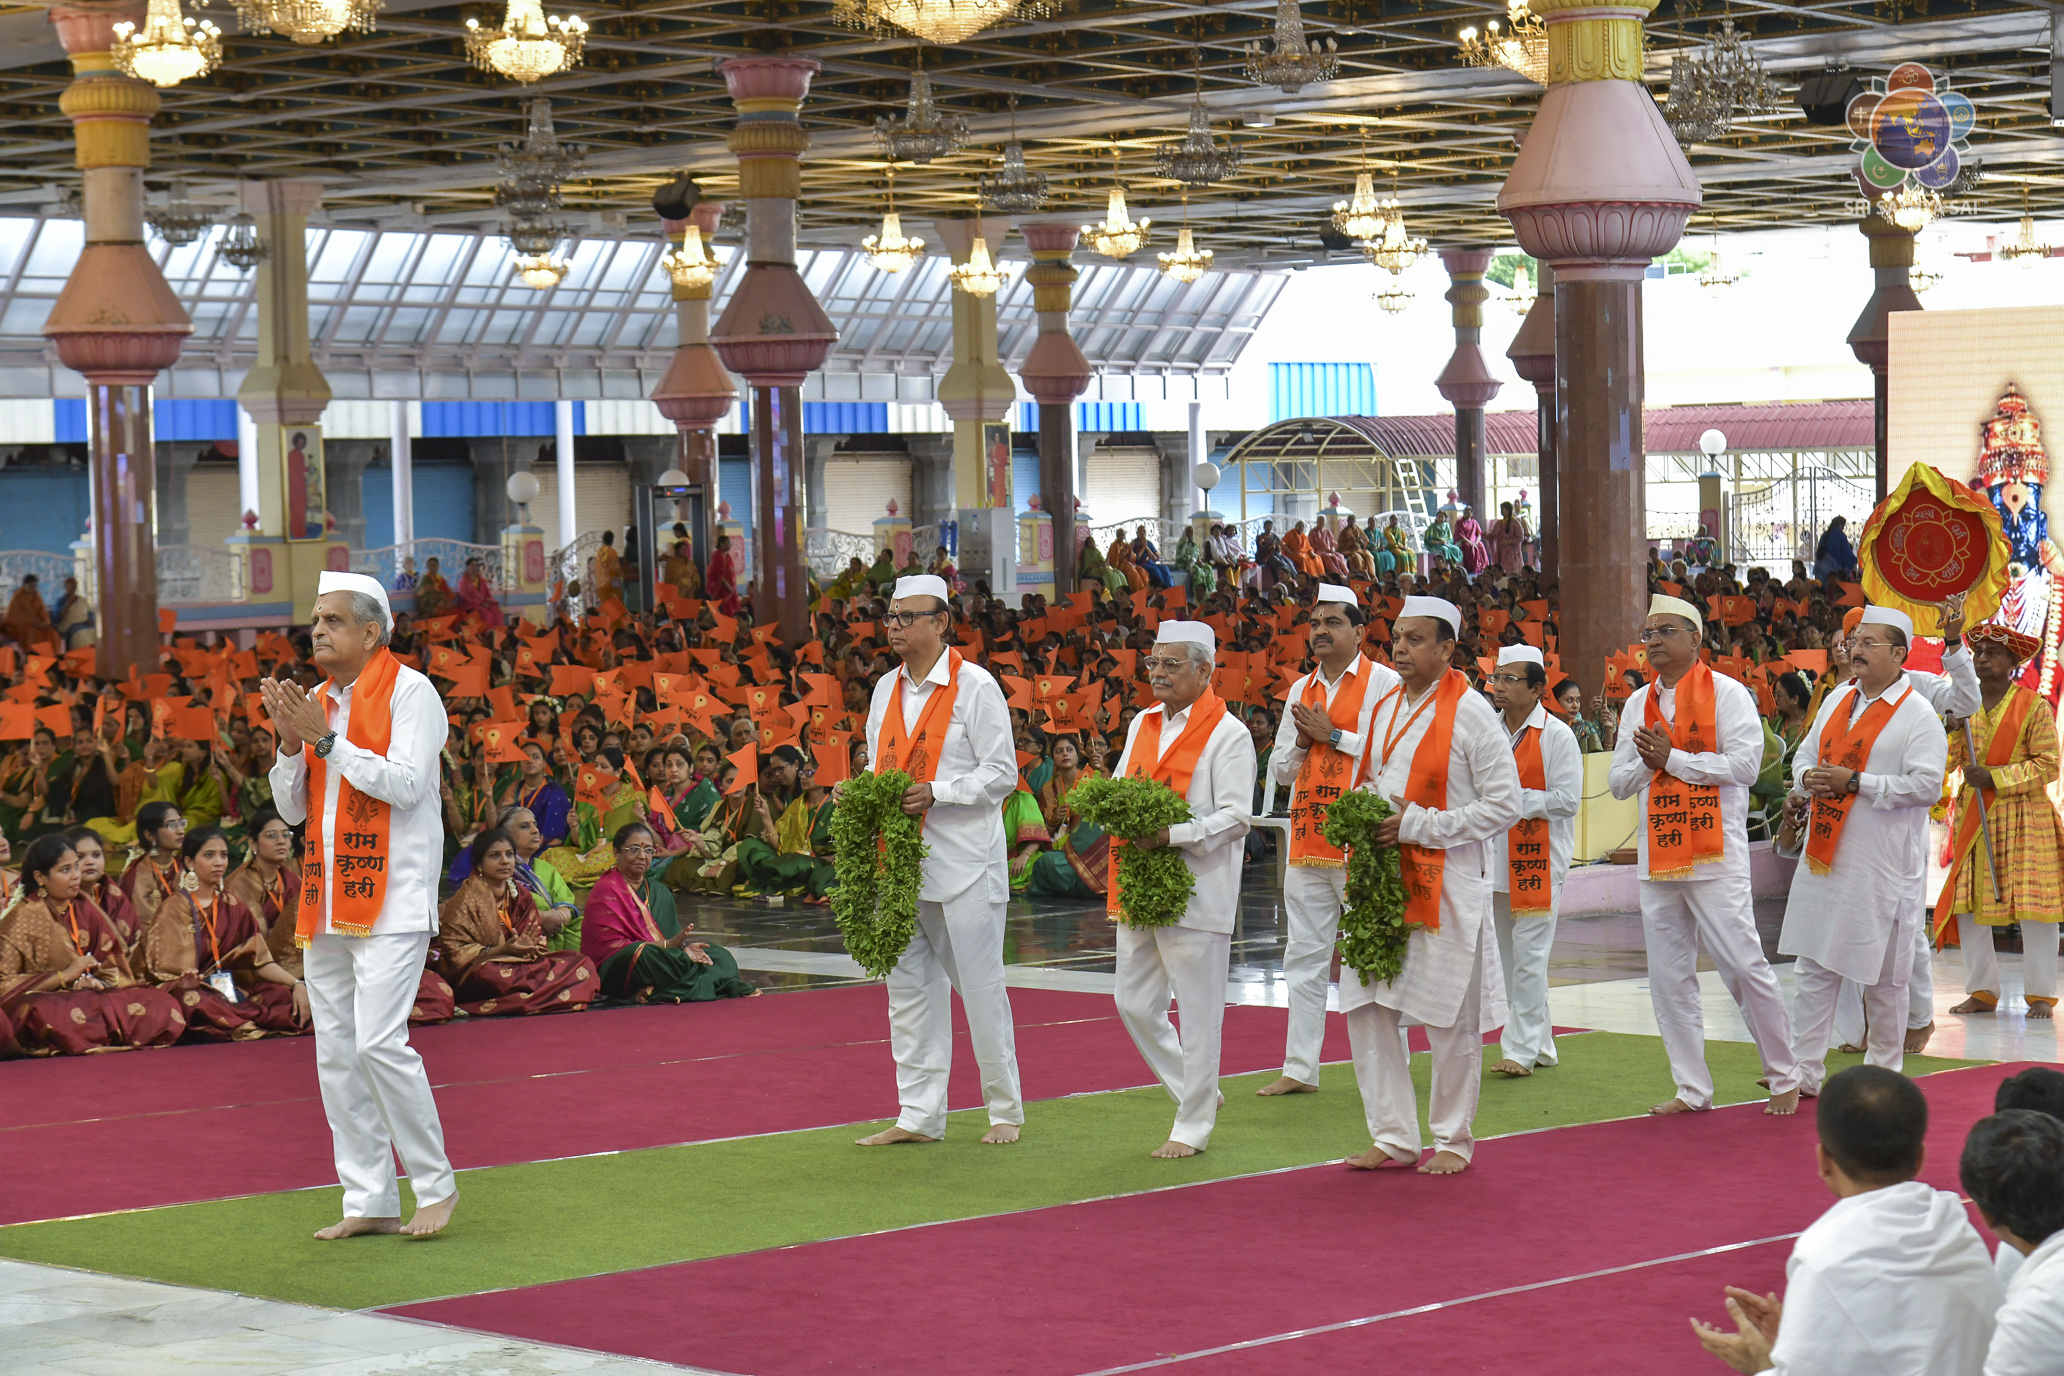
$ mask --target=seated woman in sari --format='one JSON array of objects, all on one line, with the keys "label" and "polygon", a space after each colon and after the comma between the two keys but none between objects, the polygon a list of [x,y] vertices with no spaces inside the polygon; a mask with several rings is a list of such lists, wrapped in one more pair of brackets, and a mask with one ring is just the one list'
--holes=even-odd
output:
[{"label": "seated woman in sari", "polygon": [[1145,571],[1139,565],[1130,542],[1126,541],[1121,534],[1113,542],[1106,554],[1106,559],[1111,568],[1121,574],[1127,581],[1127,588],[1131,591],[1141,591],[1151,587],[1151,581]]},{"label": "seated woman in sari", "polygon": [[1080,585],[1092,590],[1100,585],[1112,596],[1121,596],[1130,590],[1130,584],[1124,573],[1111,567],[1097,548],[1093,539],[1084,537],[1078,547],[1077,578]]},{"label": "seated woman in sari", "polygon": [[307,996],[303,983],[276,963],[256,913],[224,890],[229,863],[228,840],[220,828],[211,827],[186,834],[181,852],[192,887],[176,886],[146,920],[134,963],[139,978],[173,995],[184,1009],[189,1037],[212,1041],[257,1039],[272,1033],[294,1034],[309,1031]]},{"label": "seated woman in sari", "polygon": [[177,893],[188,869],[182,851],[187,824],[174,803],[156,800],[144,804],[136,811],[136,840],[145,848],[123,874],[121,882],[135,912],[139,939],[166,898]]},{"label": "seated woman in sari", "polygon": [[456,602],[459,611],[474,616],[487,628],[499,630],[505,625],[505,614],[485,576],[482,562],[477,556],[467,559],[458,588]]},{"label": "seated woman in sari", "polygon": [[24,575],[16,591],[10,598],[4,618],[0,620],[0,633],[22,644],[40,648],[43,642],[53,642],[57,639],[48,608],[40,594],[37,575]]},{"label": "seated woman in sari", "polygon": [[1003,803],[1002,811],[1007,850],[1009,883],[1012,892],[1024,892],[1031,882],[1033,867],[1052,838],[1035,794],[1022,785]]},{"label": "seated woman in sari", "polygon": [[1200,548],[1193,529],[1185,526],[1174,553],[1173,567],[1183,573],[1193,600],[1209,596],[1215,586],[1216,579],[1215,570]]},{"label": "seated woman in sari", "polygon": [[1459,565],[1462,559],[1462,550],[1455,540],[1447,518],[1444,514],[1437,514],[1434,520],[1427,526],[1423,536],[1424,549],[1427,554],[1451,564]]},{"label": "seated woman in sari", "polygon": [[83,893],[77,854],[61,835],[46,835],[29,847],[22,866],[22,896],[0,920],[0,1015],[13,1024],[16,1043],[32,1054],[79,1054],[133,1047],[171,1045],[185,1032],[186,1020],[179,1003],[164,991],[136,985],[123,940],[105,914]]},{"label": "seated woman in sari", "polygon": [[16,846],[24,846],[48,829],[41,824],[48,805],[49,781],[58,754],[54,734],[45,726],[36,726],[30,742],[10,756],[0,772],[0,829]]},{"label": "seated woman in sari", "polygon": [[852,556],[846,567],[825,589],[826,596],[833,599],[844,600],[850,599],[857,592],[868,587],[866,564],[857,556]]},{"label": "seated woman in sari", "polygon": [[546,937],[548,951],[578,951],[580,942],[581,918],[574,893],[563,878],[541,854],[543,836],[533,814],[524,807],[505,808],[499,825],[510,834],[516,849],[515,882],[530,893]]},{"label": "seated woman in sari", "polygon": [[550,951],[532,892],[515,882],[517,859],[513,837],[499,826],[484,831],[472,842],[472,870],[465,882],[439,909],[440,970],[454,988],[460,1008],[472,1016],[549,1013],[583,1010],[601,992],[593,961],[579,951]]},{"label": "seated woman in sari", "polygon": [[1350,570],[1350,576],[1365,579],[1373,579],[1376,571],[1370,548],[1370,535],[1373,531],[1373,517],[1369,533],[1357,526],[1350,515],[1343,523],[1337,537],[1339,548]]},{"label": "seated woman in sari", "polygon": [[293,832],[277,813],[268,809],[250,818],[250,857],[227,878],[225,890],[254,913],[266,935],[266,943],[275,963],[298,979],[303,976],[303,958],[295,936],[301,878],[295,865]]},{"label": "seated woman in sari", "polygon": [[1148,537],[1144,526],[1138,526],[1131,547],[1134,564],[1143,572],[1154,586],[1164,588],[1174,586],[1169,568],[1160,559],[1157,547]]},{"label": "seated woman in sari", "polygon": [[1314,552],[1303,520],[1294,523],[1290,531],[1284,534],[1281,541],[1285,555],[1291,560],[1299,573],[1314,578],[1322,576],[1325,570],[1324,564]]},{"label": "seated woman in sari", "polygon": [[1319,560],[1326,576],[1343,579],[1349,576],[1349,569],[1343,556],[1339,553],[1336,539],[1332,529],[1330,514],[1320,514],[1308,538],[1311,551]]},{"label": "seated woman in sari", "polygon": [[[586,891],[615,864],[610,842],[606,838],[628,822],[644,820],[644,795],[624,777],[624,757],[620,747],[606,746],[596,750],[595,762],[618,776],[601,809],[586,801],[575,802],[573,833],[566,845],[551,847],[543,852],[545,858],[576,893]],[[585,726],[576,732],[577,740],[586,733]]]},{"label": "seated woman in sari", "polygon": [[802,754],[795,746],[785,744],[763,754],[755,807],[756,828],[737,843],[737,885],[745,891],[763,894],[794,894],[821,898],[836,881],[832,865],[815,857],[810,836],[815,819],[801,783]]},{"label": "seated woman in sari", "polygon": [[64,590],[53,612],[55,629],[62,643],[62,648],[67,651],[94,644],[94,613],[92,605],[79,589],[75,578],[67,578],[64,583]]},{"label": "seated woman in sari", "polygon": [[1465,506],[1455,528],[1455,539],[1461,549],[1463,568],[1472,579],[1485,570],[1492,560],[1481,526],[1471,508]]},{"label": "seated woman in sari", "polygon": [[455,610],[457,600],[441,571],[439,559],[433,555],[426,562],[425,569],[416,589],[417,616],[419,620],[447,616]]},{"label": "seated woman in sari", "polygon": [[517,772],[502,788],[499,794],[499,823],[506,826],[505,813],[508,808],[522,808],[531,814],[547,847],[566,843],[571,830],[572,801],[564,786],[553,776],[548,766],[549,738],[526,737],[521,743],[525,757]]},{"label": "seated woman in sari", "polygon": [[214,761],[211,742],[182,740],[175,743],[184,774],[176,801],[189,830],[220,825],[226,809],[226,796]]},{"label": "seated woman in sari", "polygon": [[93,903],[108,919],[127,950],[135,946],[141,935],[140,922],[127,893],[116,878],[105,872],[106,850],[99,834],[89,827],[79,826],[62,834],[78,856],[82,896]]},{"label": "seated woman in sari", "polygon": [[[690,1002],[757,995],[759,991],[739,977],[735,959],[721,947],[689,940],[695,927],[674,920],[672,897],[665,885],[651,882],[648,873],[655,849],[651,830],[641,822],[623,826],[612,839],[617,866],[597,882],[584,915],[582,951],[598,968],[603,993],[608,997],[639,1002]],[[669,935],[658,922],[660,903],[677,928]]]},{"label": "seated woman in sari", "polygon": [[728,534],[718,536],[704,576],[705,597],[724,616],[735,617],[740,610],[741,602],[737,589],[739,565]]},{"label": "seated woman in sari", "polygon": [[[1047,830],[1058,839],[1058,846],[1038,856],[1031,866],[1026,889],[1033,894],[1091,900],[1102,898],[1108,889],[1111,844],[1107,835],[1093,823],[1075,816],[1064,800],[1082,776],[1079,748],[1073,736],[1060,736],[1053,743],[1054,774],[1039,791],[1039,802]],[[1100,772],[1102,757],[1100,736],[1091,732],[1093,769]]]}]

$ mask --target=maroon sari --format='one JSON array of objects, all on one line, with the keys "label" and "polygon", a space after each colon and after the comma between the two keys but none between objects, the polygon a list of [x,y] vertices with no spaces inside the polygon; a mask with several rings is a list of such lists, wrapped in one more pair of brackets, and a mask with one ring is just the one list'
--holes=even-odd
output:
[{"label": "maroon sari", "polygon": [[[310,1030],[292,1019],[291,988],[252,979],[266,940],[253,911],[225,890],[206,908],[181,889],[166,896],[146,923],[137,958],[138,976],[176,998],[184,1011],[190,1038],[207,1041],[251,1040],[275,1033],[294,1035]],[[212,985],[207,976],[226,971],[237,981],[238,997],[232,1000]],[[245,990],[262,984],[265,991],[252,998]]]},{"label": "maroon sari", "polygon": [[485,951],[519,933],[532,937],[540,947],[544,941],[540,918],[530,893],[519,886],[506,886],[499,892],[478,874],[470,876],[440,910],[440,964],[462,1008],[473,1017],[583,1010],[601,994],[595,962],[578,951],[547,951],[533,959],[484,958]]},{"label": "maroon sari", "polygon": [[[0,920],[0,1023],[0,1045],[9,1033],[22,1050],[31,1054],[78,1054],[171,1044],[183,1034],[187,1023],[179,1004],[164,991],[134,984],[121,935],[98,906],[82,896],[56,914],[47,899],[27,898]],[[91,955],[100,963],[96,976],[106,988],[27,992],[51,974],[62,972],[81,954]]]}]

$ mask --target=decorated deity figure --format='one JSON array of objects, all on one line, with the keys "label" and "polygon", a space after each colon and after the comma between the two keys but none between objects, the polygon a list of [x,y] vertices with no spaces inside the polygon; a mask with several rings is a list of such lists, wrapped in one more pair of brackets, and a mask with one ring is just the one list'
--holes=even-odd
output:
[{"label": "decorated deity figure", "polygon": [[1982,427],[1978,474],[1973,485],[1984,489],[2000,513],[2004,534],[2013,551],[2012,579],[1994,620],[2039,640],[2043,649],[2025,665],[2019,681],[2056,706],[2060,696],[2059,667],[2060,645],[2064,645],[2064,612],[2056,581],[2064,575],[2064,554],[2050,537],[2047,512],[2041,506],[2049,469],[2039,421],[2032,413],[2026,400],[2011,383]]}]

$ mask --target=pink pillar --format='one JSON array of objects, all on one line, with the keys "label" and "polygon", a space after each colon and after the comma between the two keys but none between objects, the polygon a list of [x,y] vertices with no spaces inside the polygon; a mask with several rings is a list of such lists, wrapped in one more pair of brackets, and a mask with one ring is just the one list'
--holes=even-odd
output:
[{"label": "pink pillar", "polygon": [[[736,384],[711,345],[709,311],[715,282],[702,286],[673,286],[677,312],[678,344],[669,367],[651,398],[663,416],[676,423],[680,443],[679,465],[691,485],[701,485],[704,495],[691,523],[690,544],[693,557],[704,569],[714,548],[715,509],[719,499],[714,426],[731,412],[737,397]],[[724,209],[723,202],[697,202],[683,221],[664,221],[667,234],[678,248],[688,225],[694,225],[707,246]]]},{"label": "pink pillar", "polygon": [[1557,465],[1554,270],[1545,263],[1540,265],[1537,296],[1506,354],[1520,377],[1534,386],[1537,396],[1538,501],[1536,535],[1539,552],[1537,565],[1546,586],[1556,583],[1559,571],[1559,499]]},{"label": "pink pillar", "polygon": [[1880,502],[1888,495],[1889,474],[1887,436],[1889,315],[1893,313],[1923,309],[1910,283],[1915,234],[1874,213],[1859,222],[1859,231],[1869,240],[1869,260],[1875,277],[1873,293],[1846,339],[1855,357],[1873,371],[1875,400],[1875,490]]},{"label": "pink pillar", "polygon": [[1490,249],[1441,249],[1440,256],[1452,279],[1446,298],[1451,304],[1457,346],[1436,382],[1437,390],[1455,407],[1457,488],[1462,502],[1471,508],[1479,521],[1487,525],[1494,514],[1485,510],[1487,488],[1484,467],[1484,409],[1503,387],[1492,373],[1480,347],[1483,319],[1482,307],[1489,294],[1482,281],[1493,255]]},{"label": "pink pillar", "polygon": [[1054,594],[1057,599],[1075,591],[1077,550],[1073,537],[1076,454],[1070,410],[1093,376],[1093,369],[1067,329],[1075,272],[1070,260],[1080,232],[1077,224],[1045,222],[1019,225],[1035,263],[1026,275],[1034,290],[1037,337],[1020,369],[1020,378],[1038,405],[1042,506],[1052,515],[1055,556]]}]

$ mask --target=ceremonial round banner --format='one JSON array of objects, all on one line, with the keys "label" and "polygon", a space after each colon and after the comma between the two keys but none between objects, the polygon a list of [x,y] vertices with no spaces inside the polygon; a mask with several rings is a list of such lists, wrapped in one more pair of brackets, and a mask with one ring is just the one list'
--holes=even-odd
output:
[{"label": "ceremonial round banner", "polygon": [[1966,593],[1965,620],[1968,625],[1991,617],[2005,591],[2010,548],[2003,537],[2000,517],[1991,502],[1946,478],[1929,464],[1914,463],[1896,490],[1871,514],[1858,546],[1865,592],[1872,603],[1898,609],[1913,617],[1917,634],[1940,634],[1935,606],[1952,595]]}]

